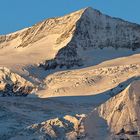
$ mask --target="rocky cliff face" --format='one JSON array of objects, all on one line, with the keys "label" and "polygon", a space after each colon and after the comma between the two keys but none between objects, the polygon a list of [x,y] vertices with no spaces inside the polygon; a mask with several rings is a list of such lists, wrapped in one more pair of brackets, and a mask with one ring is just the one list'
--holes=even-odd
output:
[{"label": "rocky cliff face", "polygon": [[29,82],[25,80],[25,79],[14,73],[9,70],[10,69],[4,68],[0,68],[0,96],[26,96],[31,93],[35,91],[35,87]]},{"label": "rocky cliff face", "polygon": [[113,47],[117,49],[118,47],[125,48],[136,49],[140,47],[140,36],[139,38],[140,32],[140,25],[130,23],[120,19],[110,17],[101,13],[100,11],[94,10],[91,8],[89,8],[85,10],[77,24],[77,27],[75,33],[75,40],[80,40],[79,46],[86,49],[90,47],[95,48]]}]

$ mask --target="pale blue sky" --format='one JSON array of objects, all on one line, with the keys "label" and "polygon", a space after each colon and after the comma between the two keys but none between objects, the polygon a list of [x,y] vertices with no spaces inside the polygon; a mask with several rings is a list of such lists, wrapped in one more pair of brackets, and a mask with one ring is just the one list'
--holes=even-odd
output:
[{"label": "pale blue sky", "polygon": [[89,7],[89,6],[99,10],[102,12],[115,17],[119,17],[132,22],[139,23],[140,23],[140,0],[0,0],[0,34],[4,34],[16,31],[17,30],[30,26],[42,20],[50,17],[61,16],[63,15],[82,8]]}]

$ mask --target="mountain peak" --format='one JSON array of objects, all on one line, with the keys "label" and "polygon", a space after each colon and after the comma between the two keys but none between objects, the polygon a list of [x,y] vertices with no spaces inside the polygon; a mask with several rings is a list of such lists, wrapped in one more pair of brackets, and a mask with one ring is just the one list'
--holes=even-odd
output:
[{"label": "mountain peak", "polygon": [[102,13],[98,10],[91,7],[87,7],[83,9],[84,12],[82,13],[95,14],[96,13],[100,14]]},{"label": "mountain peak", "polygon": [[91,11],[95,10],[91,7],[87,7],[83,9],[86,11]]},{"label": "mountain peak", "polygon": [[91,7],[88,7],[81,9],[77,11],[73,12],[70,14],[67,15],[77,15],[77,14],[81,16],[85,14],[91,15],[97,13],[102,13],[100,11],[95,9]]},{"label": "mountain peak", "polygon": [[88,14],[94,14],[96,12],[100,13],[101,12],[91,7],[87,7],[85,8],[84,8],[80,10],[79,10],[81,15]]},{"label": "mountain peak", "polygon": [[[25,62],[32,63],[38,63],[42,65],[43,61],[43,67],[47,69],[58,67],[64,67],[62,66],[68,67],[86,65],[93,65],[92,61],[85,62],[87,54],[85,50],[89,51],[89,48],[93,50],[93,53],[95,48],[99,48],[103,49],[104,48],[111,47],[115,49],[120,48],[125,48],[135,50],[139,48],[140,42],[140,27],[135,24],[130,23],[119,19],[108,16],[103,14],[99,11],[90,7],[85,8],[62,17],[55,18],[51,18],[37,24],[31,27],[26,29],[7,36],[0,36],[0,42],[1,54],[3,54],[4,48],[8,48],[15,53],[15,49],[18,49],[20,54],[24,53],[25,56],[25,50],[23,53],[23,48],[32,48],[32,52],[34,55],[29,59],[31,62],[27,61]],[[19,63],[24,63],[25,59],[21,59]],[[16,62],[14,62],[16,65],[18,62],[20,60],[15,58]],[[46,50],[50,52],[46,57]],[[10,58],[11,56],[11,52],[8,52]],[[93,55],[91,55],[91,60],[93,59]],[[26,54],[30,54],[27,50]],[[41,50],[37,47],[40,46]],[[28,60],[28,57],[25,58]],[[48,61],[45,60],[52,60]],[[8,61],[10,60],[5,60]]]}]

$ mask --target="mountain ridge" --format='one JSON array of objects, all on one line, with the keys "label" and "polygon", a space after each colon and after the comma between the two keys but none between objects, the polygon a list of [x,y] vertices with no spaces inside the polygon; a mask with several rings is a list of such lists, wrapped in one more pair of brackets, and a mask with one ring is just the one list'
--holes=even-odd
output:
[{"label": "mountain ridge", "polygon": [[[53,60],[46,61],[44,64],[46,67],[46,69],[52,69],[58,66],[61,67],[65,66],[68,67],[79,66],[83,65],[82,58],[81,54],[78,52],[84,52],[86,49],[91,48],[95,49],[98,48],[102,49],[107,47],[111,47],[116,49],[119,48],[126,48],[130,49],[135,50],[140,47],[140,36],[139,38],[140,30],[140,25],[131,23],[128,22],[120,19],[109,17],[111,16],[103,15],[100,11],[90,8],[86,8],[82,14],[80,18],[76,23],[76,27],[72,38],[68,44],[66,46],[59,50],[56,56]],[[123,30],[124,25],[127,30],[127,31]],[[71,47],[74,46],[76,47]],[[71,56],[68,55],[70,54]]]},{"label": "mountain ridge", "polygon": [[[110,139],[116,140],[123,139],[138,140],[140,137],[139,132],[140,128],[139,113],[139,100],[140,82],[139,80],[135,80],[129,85],[124,90],[101,105],[92,111],[86,119],[85,124],[86,129],[89,136],[90,136],[93,134],[90,130],[97,129],[93,126],[96,125],[98,125],[98,129],[94,131],[98,131],[98,138],[100,135],[100,131],[101,133],[102,129],[106,129],[104,131],[108,129],[108,133],[110,130]],[[99,122],[94,122],[96,124],[92,125],[92,124],[89,123],[93,122],[95,117],[98,121]],[[102,125],[106,122],[108,124],[106,125]],[[104,137],[108,134],[106,133],[103,137]],[[102,122],[100,122],[104,120],[104,123]]]}]

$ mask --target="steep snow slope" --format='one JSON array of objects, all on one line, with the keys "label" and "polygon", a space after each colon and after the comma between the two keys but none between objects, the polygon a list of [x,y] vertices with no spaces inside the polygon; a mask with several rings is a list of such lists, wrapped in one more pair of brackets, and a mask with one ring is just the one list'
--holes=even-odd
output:
[{"label": "steep snow slope", "polygon": [[[69,98],[62,101],[60,101],[56,99],[44,99],[34,98],[10,97],[6,97],[4,98],[0,98],[0,139],[5,140],[31,140],[34,138],[37,140],[46,140],[45,135],[47,139],[50,136],[48,135],[53,136],[53,130],[56,135],[56,137],[60,138],[71,132],[75,133],[76,135],[78,125],[81,121],[81,119],[85,116],[83,115],[77,115],[75,114],[79,114],[88,113],[93,107],[93,103],[92,105],[88,105],[89,99],[85,100],[82,100],[85,102],[76,102],[76,98],[74,103],[72,102],[68,102]],[[92,98],[91,103],[94,102]]]},{"label": "steep snow slope", "polygon": [[[90,137],[95,137],[94,135],[96,134],[96,138],[97,137],[101,135],[101,132],[103,129],[106,130],[108,129],[110,132],[110,139],[125,139],[136,140],[140,139],[139,131],[140,129],[140,119],[139,121],[140,115],[140,108],[139,104],[140,100],[140,81],[134,81],[122,92],[109,100],[105,103],[101,105],[101,106],[97,108],[86,118],[85,123],[85,130],[87,131],[87,135]],[[103,135],[105,136],[107,133]],[[98,125],[98,129],[97,127]]]},{"label": "steep snow slope", "polygon": [[51,59],[54,58],[59,49],[65,46],[71,39],[76,26],[76,23],[79,19],[84,11],[85,10],[81,10],[68,15],[67,15],[63,17],[55,18],[48,19],[33,26],[20,31],[15,32],[8,35],[0,36],[0,65],[9,66],[16,66],[16,64],[20,65],[25,64],[35,64],[47,59]]}]

